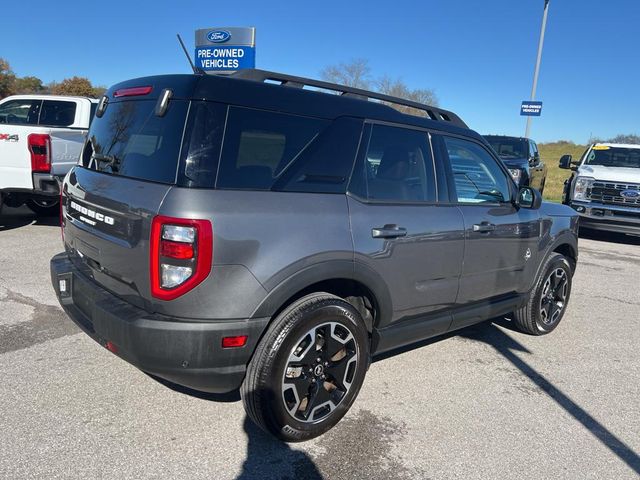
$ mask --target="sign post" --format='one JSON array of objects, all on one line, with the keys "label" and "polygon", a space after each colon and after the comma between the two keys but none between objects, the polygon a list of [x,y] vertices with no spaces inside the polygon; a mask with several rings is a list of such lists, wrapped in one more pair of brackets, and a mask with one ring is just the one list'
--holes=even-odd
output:
[{"label": "sign post", "polygon": [[207,73],[229,74],[242,69],[255,68],[255,27],[219,27],[215,28],[199,29],[195,31],[195,56],[196,66]]}]

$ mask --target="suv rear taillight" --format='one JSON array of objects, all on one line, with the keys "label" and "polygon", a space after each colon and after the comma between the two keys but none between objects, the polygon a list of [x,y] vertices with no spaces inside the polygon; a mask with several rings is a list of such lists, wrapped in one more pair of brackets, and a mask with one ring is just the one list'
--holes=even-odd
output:
[{"label": "suv rear taillight", "polygon": [[31,159],[31,168],[33,173],[49,173],[51,169],[51,140],[49,134],[30,134],[28,137],[28,147]]},{"label": "suv rear taillight", "polygon": [[186,293],[206,279],[211,270],[213,254],[213,234],[211,222],[207,220],[198,220],[184,219],[162,216],[157,216],[152,220],[150,246],[150,259],[151,293],[153,297],[163,300],[172,300]]}]

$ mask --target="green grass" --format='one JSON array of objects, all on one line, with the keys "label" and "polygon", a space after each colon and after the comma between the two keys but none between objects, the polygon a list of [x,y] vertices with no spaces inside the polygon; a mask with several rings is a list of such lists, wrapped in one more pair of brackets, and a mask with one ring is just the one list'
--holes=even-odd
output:
[{"label": "green grass", "polygon": [[586,145],[578,145],[566,142],[554,142],[556,143],[538,144],[541,158],[547,166],[547,177],[544,190],[544,199],[556,202],[561,202],[564,181],[569,177],[571,172],[568,170],[559,169],[558,164],[559,160],[562,155],[568,154],[572,155],[574,160],[579,159],[586,149]]}]

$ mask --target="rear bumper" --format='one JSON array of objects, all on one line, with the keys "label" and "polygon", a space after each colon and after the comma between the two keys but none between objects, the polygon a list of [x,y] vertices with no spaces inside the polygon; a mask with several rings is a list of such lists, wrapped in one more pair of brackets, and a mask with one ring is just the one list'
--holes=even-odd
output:
[{"label": "rear bumper", "polygon": [[4,194],[9,194],[22,197],[24,199],[32,198],[36,197],[49,199],[52,197],[58,197],[60,194],[60,186],[63,180],[63,177],[58,176],[47,173],[33,173],[32,176],[33,188],[13,187],[7,187],[0,190]]},{"label": "rear bumper", "polygon": [[571,202],[571,207],[578,212],[580,218],[579,223],[580,228],[620,233],[629,234],[640,235],[640,208],[636,207],[629,207],[591,202]]},{"label": "rear bumper", "polygon": [[[122,300],[105,290],[78,270],[68,258],[66,254],[62,253],[52,258],[50,266],[52,282],[61,305],[70,318],[88,335],[103,346],[110,342],[110,350],[141,370],[186,387],[207,392],[224,393],[237,389],[243,380],[247,365],[259,339],[268,322],[269,318],[209,321],[187,321],[149,313]],[[222,349],[222,337],[248,334],[247,344],[240,348]],[[67,292],[60,292],[60,280],[66,280]]]},{"label": "rear bumper", "polygon": [[44,173],[33,173],[32,175],[35,194],[46,196],[58,196],[60,193],[60,188],[63,178],[55,175]]}]

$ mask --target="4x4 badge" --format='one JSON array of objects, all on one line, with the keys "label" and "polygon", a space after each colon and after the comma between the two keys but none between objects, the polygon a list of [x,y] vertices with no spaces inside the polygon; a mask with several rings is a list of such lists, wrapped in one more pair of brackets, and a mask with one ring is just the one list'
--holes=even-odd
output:
[{"label": "4x4 badge", "polygon": [[531,251],[528,247],[524,256],[525,260],[526,261],[530,259],[532,255]]},{"label": "4x4 badge", "polygon": [[16,134],[4,134],[0,133],[0,140],[3,141],[18,142],[19,140],[19,136]]}]

